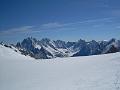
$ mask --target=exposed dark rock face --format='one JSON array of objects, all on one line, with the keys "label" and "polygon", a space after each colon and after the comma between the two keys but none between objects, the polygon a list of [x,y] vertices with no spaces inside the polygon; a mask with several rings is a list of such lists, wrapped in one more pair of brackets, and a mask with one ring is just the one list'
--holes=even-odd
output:
[{"label": "exposed dark rock face", "polygon": [[106,53],[107,54],[108,53],[112,53],[119,52],[119,49],[113,45],[112,45]]},{"label": "exposed dark rock face", "polygon": [[71,57],[80,56],[85,56],[94,55],[103,54],[119,52],[120,50],[120,40],[118,40],[114,39],[114,38],[108,41],[100,41],[98,42],[94,40],[87,42],[86,41],[81,39],[76,42],[67,42],[60,40],[53,41],[47,38],[44,38],[40,40],[34,39],[36,38],[29,37],[25,39],[21,42],[19,42],[15,45],[9,45],[3,44],[1,41],[1,45],[5,45],[3,46],[11,48],[14,47],[19,50],[22,54],[27,55],[28,55],[37,59],[48,59],[58,57],[64,57],[73,56]]}]

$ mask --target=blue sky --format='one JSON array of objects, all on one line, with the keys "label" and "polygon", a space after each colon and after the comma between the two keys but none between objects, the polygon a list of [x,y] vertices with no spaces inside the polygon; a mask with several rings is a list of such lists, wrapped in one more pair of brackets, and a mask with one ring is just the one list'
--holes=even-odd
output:
[{"label": "blue sky", "polygon": [[98,40],[107,40],[111,38],[115,38],[120,39],[120,0],[0,0],[0,41],[4,41],[12,43],[19,41],[20,41],[25,38],[31,36],[37,38],[37,39],[46,38],[46,37],[54,40],[59,39],[67,41],[72,41],[77,40],[81,38],[87,40],[93,40],[91,39]]}]

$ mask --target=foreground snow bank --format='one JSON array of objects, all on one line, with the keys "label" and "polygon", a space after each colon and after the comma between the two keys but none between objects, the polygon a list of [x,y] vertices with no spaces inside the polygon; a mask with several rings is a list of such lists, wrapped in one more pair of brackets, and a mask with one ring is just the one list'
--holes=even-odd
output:
[{"label": "foreground snow bank", "polygon": [[29,57],[24,56],[18,53],[17,53],[10,49],[2,46],[0,46],[0,90],[119,90],[120,84],[120,53],[111,54],[103,55],[82,57],[62,58],[58,58],[47,60],[35,60]]}]

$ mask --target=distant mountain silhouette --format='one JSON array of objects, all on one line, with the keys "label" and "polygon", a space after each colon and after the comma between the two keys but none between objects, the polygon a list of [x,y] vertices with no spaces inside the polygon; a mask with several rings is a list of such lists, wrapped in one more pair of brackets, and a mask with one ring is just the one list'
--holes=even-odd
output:
[{"label": "distant mountain silhouette", "polygon": [[25,39],[21,42],[19,42],[15,45],[7,45],[2,43],[0,43],[6,47],[12,48],[13,47],[17,49],[17,50],[21,52],[21,54],[28,55],[37,59],[47,59],[59,57],[68,57],[73,56],[71,57],[80,56],[85,56],[94,55],[103,54],[119,52],[120,50],[120,40],[117,40],[113,38],[111,40],[107,41],[97,41],[93,40],[88,42],[84,40],[81,39],[76,42],[67,42],[60,40],[58,40],[54,41],[47,38],[44,38],[40,40],[38,40],[35,38],[29,37]]}]

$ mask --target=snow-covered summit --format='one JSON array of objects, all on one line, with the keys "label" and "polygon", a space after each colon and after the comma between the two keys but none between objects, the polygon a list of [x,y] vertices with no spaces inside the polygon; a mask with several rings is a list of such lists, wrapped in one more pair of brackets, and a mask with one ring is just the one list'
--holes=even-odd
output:
[{"label": "snow-covered summit", "polygon": [[15,45],[12,45],[23,54],[26,55],[28,55],[37,59],[47,59],[59,57],[65,57],[74,56],[72,57],[79,56],[85,56],[94,55],[103,54],[119,52],[120,50],[120,40],[117,40],[113,38],[111,40],[105,41],[94,41],[96,40],[88,41],[90,42],[81,39],[76,42],[67,42],[60,40],[51,40],[47,38],[44,38],[40,40],[38,40],[32,37],[29,37],[25,39],[21,42],[19,42]]}]

